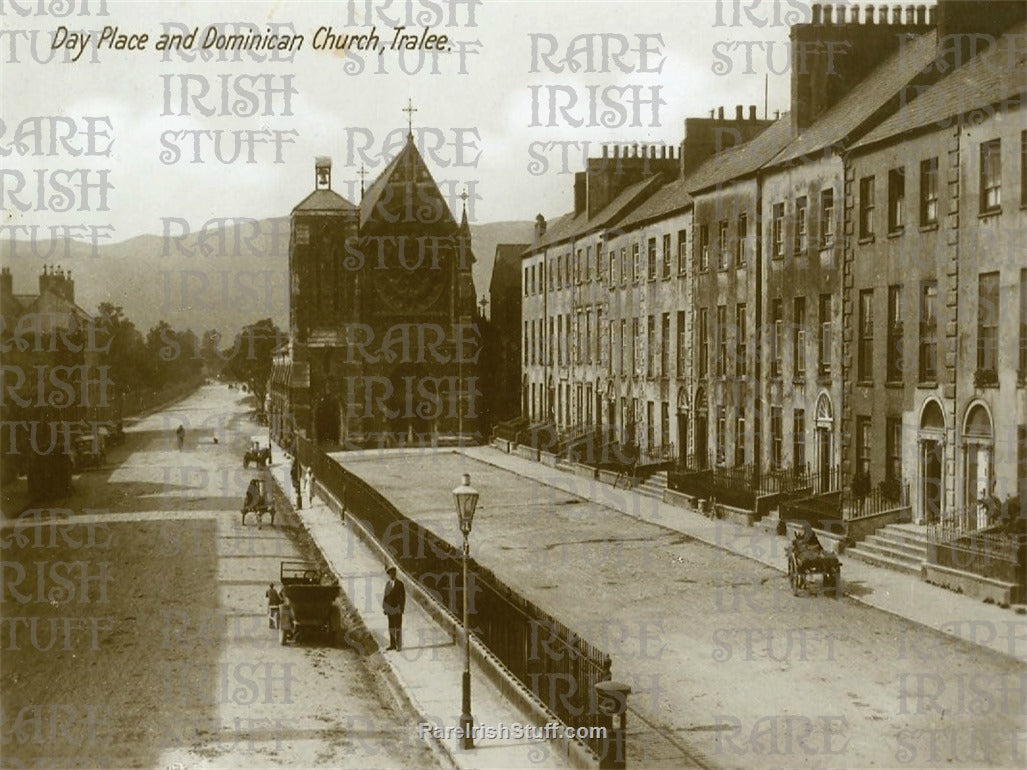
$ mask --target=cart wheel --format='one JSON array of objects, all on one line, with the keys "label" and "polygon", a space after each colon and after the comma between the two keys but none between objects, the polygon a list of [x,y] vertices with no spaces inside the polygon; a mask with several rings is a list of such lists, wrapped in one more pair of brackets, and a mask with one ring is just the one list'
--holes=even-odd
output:
[{"label": "cart wheel", "polygon": [[841,589],[840,582],[840,569],[835,569],[830,574],[830,583],[831,595],[836,599],[839,597]]}]

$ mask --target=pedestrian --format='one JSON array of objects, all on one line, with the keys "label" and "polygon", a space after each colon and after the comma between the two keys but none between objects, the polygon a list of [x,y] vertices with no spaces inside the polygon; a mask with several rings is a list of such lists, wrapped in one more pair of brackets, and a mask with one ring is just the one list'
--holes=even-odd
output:
[{"label": "pedestrian", "polygon": [[268,602],[268,612],[269,628],[277,629],[279,627],[280,615],[280,609],[282,602],[281,596],[275,588],[273,583],[270,583],[266,595]]},{"label": "pedestrian", "polygon": [[308,500],[308,505],[313,506],[314,486],[314,476],[312,467],[308,466],[303,473],[304,484]]},{"label": "pedestrian", "polygon": [[383,610],[388,619],[390,643],[386,650],[393,650],[400,651],[402,647],[402,617],[405,607],[405,585],[397,576],[397,568],[390,567],[386,570],[389,578],[383,598]]},{"label": "pedestrian", "polygon": [[301,488],[302,478],[302,470],[298,458],[293,458],[291,469],[291,479],[296,497],[296,506],[298,510],[302,508],[302,492]]},{"label": "pedestrian", "polygon": [[183,448],[184,443],[185,431],[184,427],[180,424],[177,429],[176,432],[178,450],[181,451]]}]

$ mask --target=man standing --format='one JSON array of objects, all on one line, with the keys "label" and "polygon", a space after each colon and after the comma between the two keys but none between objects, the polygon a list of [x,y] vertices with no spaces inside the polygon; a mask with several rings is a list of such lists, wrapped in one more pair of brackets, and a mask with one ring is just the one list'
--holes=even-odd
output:
[{"label": "man standing", "polygon": [[383,599],[383,610],[388,619],[390,643],[386,650],[393,650],[400,651],[402,646],[402,617],[405,607],[405,587],[403,582],[397,578],[397,571],[395,567],[390,567],[386,570],[389,577]]},{"label": "man standing", "polygon": [[276,590],[272,582],[266,592],[266,597],[268,601],[269,628],[277,629],[279,627],[280,613],[280,609],[282,602],[281,596]]},{"label": "man standing", "polygon": [[296,509],[302,509],[302,491],[301,487],[302,477],[302,471],[298,457],[294,457],[291,468],[291,478],[296,498]]}]

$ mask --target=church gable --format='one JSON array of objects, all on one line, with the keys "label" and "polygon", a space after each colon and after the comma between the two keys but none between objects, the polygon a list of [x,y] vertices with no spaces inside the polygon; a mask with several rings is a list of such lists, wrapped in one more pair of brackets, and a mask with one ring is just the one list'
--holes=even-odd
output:
[{"label": "church gable", "polygon": [[413,230],[418,232],[449,233],[457,229],[456,221],[410,134],[404,147],[392,160],[363,196],[360,207],[360,232],[376,233],[388,230],[398,232]]}]

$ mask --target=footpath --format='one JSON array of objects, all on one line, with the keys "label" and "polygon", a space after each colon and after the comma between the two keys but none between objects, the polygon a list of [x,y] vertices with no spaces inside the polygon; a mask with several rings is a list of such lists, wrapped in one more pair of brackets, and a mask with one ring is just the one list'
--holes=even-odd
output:
[{"label": "footpath", "polygon": [[[455,731],[460,723],[464,661],[462,637],[455,638],[411,594],[411,577],[399,572],[408,590],[402,629],[402,651],[387,651],[389,637],[387,620],[380,607],[387,580],[386,569],[390,565],[353,530],[358,524],[341,516],[328,503],[323,490],[318,488],[312,503],[305,494],[302,509],[295,512],[342,586],[342,601],[357,615],[373,639],[369,662],[385,682],[400,711],[418,714],[418,722],[409,725],[412,740],[426,739],[442,765],[468,770],[505,770],[509,768],[572,768],[569,758],[559,754],[558,744],[545,738],[542,724],[517,708],[498,691],[472,657],[471,668],[472,715],[478,730],[496,729],[492,735],[479,733],[472,749],[465,750]],[[367,646],[359,631],[351,628],[346,631],[348,639]],[[271,474],[279,484],[288,477],[287,470]],[[533,725],[520,738],[514,730],[525,725]],[[287,498],[294,502],[292,490],[282,489]],[[498,734],[504,726],[510,734]]]},{"label": "footpath", "polygon": [[[878,609],[1019,660],[1027,660],[1027,617],[897,572],[853,559],[845,559],[843,553],[842,584],[847,596]],[[614,489],[610,485],[507,453],[491,446],[463,448],[466,456],[617,510],[629,516],[684,534],[735,554],[749,558],[785,572],[787,537],[707,517],[694,510],[663,502],[633,490]]]}]

